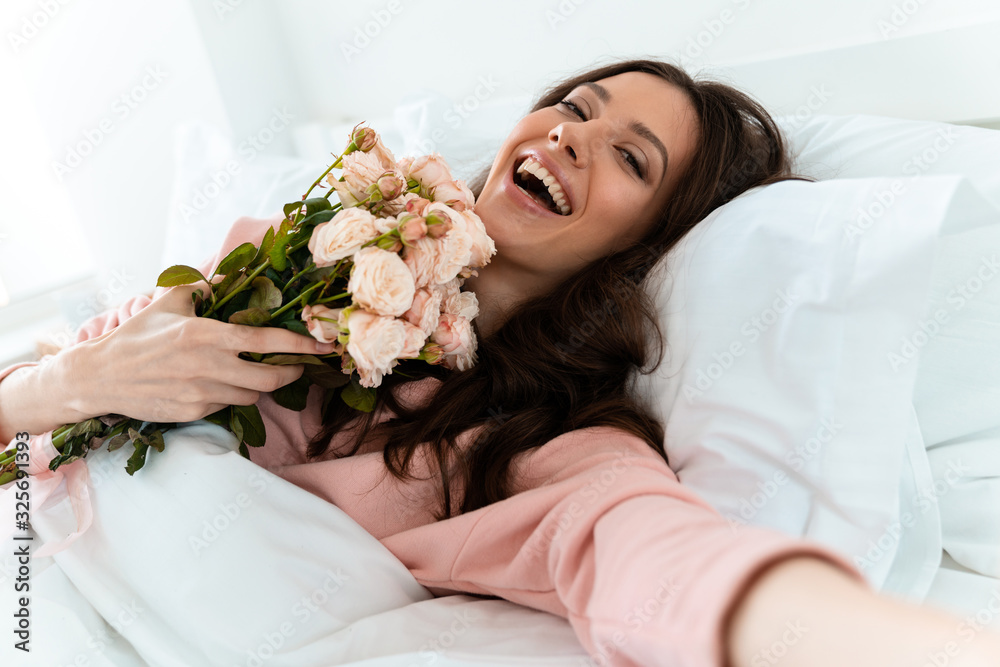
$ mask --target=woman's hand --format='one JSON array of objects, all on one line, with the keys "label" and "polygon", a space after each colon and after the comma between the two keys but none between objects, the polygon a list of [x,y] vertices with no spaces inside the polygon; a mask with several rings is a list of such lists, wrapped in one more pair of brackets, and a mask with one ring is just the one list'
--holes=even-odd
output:
[{"label": "woman's hand", "polygon": [[9,443],[16,433],[40,434],[66,424],[114,412],[138,419],[162,422],[194,421],[228,405],[250,405],[258,400],[260,392],[270,392],[302,376],[303,366],[275,366],[238,359],[239,351],[328,354],[334,346],[318,343],[312,338],[282,329],[241,326],[195,317],[191,295],[198,285],[174,288],[111,331],[71,347],[37,365],[17,369],[0,382],[0,443]]},{"label": "woman's hand", "polygon": [[83,418],[113,413],[154,422],[180,422],[197,420],[228,405],[251,405],[257,401],[261,392],[271,392],[299,378],[305,368],[301,365],[268,365],[238,358],[239,352],[307,354],[329,354],[334,346],[319,343],[310,337],[279,328],[263,328],[232,324],[196,317],[191,296],[197,285],[174,288],[113,330],[67,350],[69,378],[75,388],[71,406]]}]

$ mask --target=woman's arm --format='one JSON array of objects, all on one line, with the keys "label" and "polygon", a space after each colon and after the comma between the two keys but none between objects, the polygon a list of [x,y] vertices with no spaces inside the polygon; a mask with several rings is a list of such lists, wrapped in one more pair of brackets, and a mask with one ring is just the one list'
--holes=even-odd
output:
[{"label": "woman's arm", "polygon": [[[114,313],[105,313],[84,324],[76,344],[37,365],[18,368],[0,381],[0,438],[9,443],[16,432],[43,433],[63,424],[114,412],[149,421],[179,422],[196,420],[229,404],[248,405],[255,403],[261,392],[270,392],[300,377],[303,367],[260,364],[238,358],[240,352],[311,354],[332,352],[332,345],[318,345],[313,338],[278,328],[256,328],[195,317],[191,295],[196,285],[157,291],[157,298],[137,297]],[[199,267],[207,275],[234,248],[245,241],[259,242],[266,229],[281,218],[265,219],[242,218],[233,225],[219,253]]]},{"label": "woman's arm", "polygon": [[756,667],[780,663],[784,667],[876,667],[919,667],[926,665],[957,667],[986,667],[1000,665],[1000,639],[988,631],[975,638],[961,632],[962,620],[942,612],[903,602],[867,589],[841,571],[818,559],[796,557],[783,560],[764,570],[734,606],[726,632],[728,667]]}]

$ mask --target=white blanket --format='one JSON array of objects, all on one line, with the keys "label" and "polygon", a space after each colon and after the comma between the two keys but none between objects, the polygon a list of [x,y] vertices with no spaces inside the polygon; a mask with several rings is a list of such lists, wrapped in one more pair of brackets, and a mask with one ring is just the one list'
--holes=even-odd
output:
[{"label": "white blanket", "polygon": [[[0,650],[0,665],[129,667],[134,666],[317,667],[342,664],[376,666],[515,664],[576,667],[589,662],[566,620],[503,601],[460,596],[433,598],[393,555],[338,508],[239,456],[233,436],[219,427],[201,422],[167,433],[164,453],[151,452],[144,468],[130,478],[123,469],[132,447],[91,452],[87,459],[93,487],[94,525],[70,547],[50,557],[33,559],[30,580],[30,655],[14,649],[10,632],[6,632]],[[68,497],[58,491],[42,508],[32,508],[33,552],[50,539],[65,538],[76,525]],[[9,620],[17,602],[13,594],[17,565],[5,547],[2,615]]]}]

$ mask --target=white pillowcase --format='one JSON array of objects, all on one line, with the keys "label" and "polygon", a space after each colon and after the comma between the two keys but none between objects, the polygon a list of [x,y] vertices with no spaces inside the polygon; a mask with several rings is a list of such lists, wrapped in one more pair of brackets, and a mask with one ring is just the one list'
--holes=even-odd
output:
[{"label": "white pillowcase", "polygon": [[[640,388],[667,423],[666,452],[680,479],[728,518],[736,531],[746,522],[817,540],[854,558],[874,586],[921,597],[930,585],[941,549],[936,507],[916,508],[911,478],[929,478],[911,401],[918,364],[892,361],[902,354],[901,341],[921,330],[938,238],[986,220],[997,211],[960,177],[925,177],[885,209],[875,225],[855,231],[857,211],[892,190],[892,179],[846,179],[813,183],[790,181],[750,191],[712,213],[673,249],[654,280],[668,348],[662,367],[652,376],[640,378]],[[913,524],[895,531],[907,511]],[[893,562],[905,542],[906,557]]]}]

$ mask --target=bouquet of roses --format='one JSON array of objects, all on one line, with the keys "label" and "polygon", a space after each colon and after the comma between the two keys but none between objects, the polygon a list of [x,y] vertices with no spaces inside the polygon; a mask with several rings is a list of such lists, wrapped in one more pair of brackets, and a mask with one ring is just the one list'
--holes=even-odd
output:
[{"label": "bouquet of roses", "polygon": [[[243,353],[248,358],[267,364],[305,364],[306,372],[296,381],[272,393],[276,403],[293,410],[303,410],[311,384],[324,388],[324,410],[337,396],[359,412],[373,409],[375,389],[401,360],[417,360],[463,371],[476,362],[476,339],[470,322],[479,313],[475,293],[460,291],[463,280],[488,263],[496,248],[473,210],[474,196],[462,181],[454,180],[446,163],[436,154],[397,161],[372,128],[359,126],[353,129],[348,147],[312,185],[300,201],[285,205],[281,226],[269,229],[258,247],[246,242],[229,253],[208,278],[192,266],[176,265],[161,272],[157,286],[172,287],[204,281],[210,287],[193,292],[196,315],[244,325],[283,327],[335,345],[334,353],[326,356]],[[136,447],[125,468],[130,475],[143,466],[148,448],[164,451],[163,433],[177,424],[139,421],[122,415],[106,415],[56,429],[51,440],[60,454],[49,463],[50,470],[83,457],[105,443],[111,451],[131,442]],[[256,406],[230,406],[204,418],[230,430],[240,442],[240,453],[249,458],[247,447],[265,444],[264,426]],[[14,450],[0,454],[0,485],[14,478]],[[323,197],[308,197],[325,178],[332,187]],[[330,203],[331,194],[336,193],[340,202]]]}]

